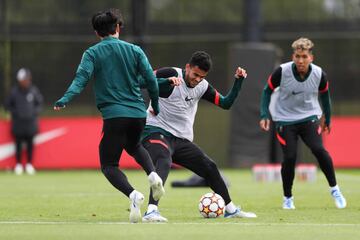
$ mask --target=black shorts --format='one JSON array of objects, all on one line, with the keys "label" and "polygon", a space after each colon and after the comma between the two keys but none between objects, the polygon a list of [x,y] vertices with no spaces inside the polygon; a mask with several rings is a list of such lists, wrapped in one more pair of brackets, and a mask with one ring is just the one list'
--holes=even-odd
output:
[{"label": "black shorts", "polygon": [[103,135],[99,147],[100,161],[102,165],[106,164],[107,165],[118,166],[121,154],[124,148],[131,156],[135,150],[140,143],[140,137],[145,125],[146,119],[144,118],[126,118],[122,117],[118,118],[107,119],[103,120],[103,128],[102,133]]}]

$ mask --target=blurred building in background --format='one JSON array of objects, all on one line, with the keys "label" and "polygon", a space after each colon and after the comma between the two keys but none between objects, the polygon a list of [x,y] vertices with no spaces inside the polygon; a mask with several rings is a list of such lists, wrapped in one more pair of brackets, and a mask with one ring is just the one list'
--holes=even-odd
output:
[{"label": "blurred building in background", "polygon": [[[15,77],[16,71],[20,66],[26,66],[32,70],[35,82],[42,92],[49,111],[44,115],[51,115],[50,106],[64,91],[72,80],[81,55],[86,48],[97,42],[90,23],[91,16],[98,11],[112,7],[121,9],[125,19],[125,25],[122,31],[121,38],[141,45],[148,55],[153,68],[165,66],[181,66],[195,50],[205,50],[211,54],[214,62],[214,67],[207,78],[219,91],[225,94],[232,84],[232,73],[229,69],[231,47],[235,44],[253,41],[271,43],[279,50],[277,55],[279,62],[287,61],[291,55],[290,43],[300,36],[308,37],[315,42],[315,62],[324,68],[331,83],[331,92],[335,115],[360,115],[360,83],[358,79],[360,72],[360,0],[305,0],[301,1],[291,0],[224,0],[220,1],[204,0],[63,0],[0,0],[0,98],[2,103]],[[227,144],[229,140],[230,112],[202,106],[199,110],[196,126],[196,141],[224,165],[228,154]],[[96,115],[91,84],[72,104],[73,113],[69,108],[68,114],[77,114]],[[209,140],[207,133],[214,127],[221,130],[216,133],[215,140]],[[266,78],[255,80],[265,84]],[[216,114],[216,118],[208,118],[211,114]],[[247,91],[245,82],[242,91]]]}]

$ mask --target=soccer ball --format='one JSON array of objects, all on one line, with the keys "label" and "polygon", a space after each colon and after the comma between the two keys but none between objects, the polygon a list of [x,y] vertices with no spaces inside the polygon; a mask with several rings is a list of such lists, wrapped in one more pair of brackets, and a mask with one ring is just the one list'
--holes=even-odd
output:
[{"label": "soccer ball", "polygon": [[221,216],[224,212],[225,203],[222,197],[219,195],[215,193],[207,193],[201,197],[198,206],[200,214],[205,218],[215,218]]}]

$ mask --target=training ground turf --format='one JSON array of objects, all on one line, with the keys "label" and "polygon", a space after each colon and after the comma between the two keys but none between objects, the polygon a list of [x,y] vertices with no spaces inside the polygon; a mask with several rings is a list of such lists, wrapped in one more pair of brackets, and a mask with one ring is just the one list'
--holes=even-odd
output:
[{"label": "training ground turf", "polygon": [[[85,240],[94,239],[158,239],[182,240],[195,239],[242,239],[246,240],[265,239],[283,239],[300,240],[312,239],[341,240],[360,239],[360,170],[337,170],[337,178],[342,191],[348,202],[348,207],[342,210],[336,209],[323,176],[320,172],[316,183],[307,183],[296,181],[294,191],[296,210],[281,210],[282,195],[280,183],[255,183],[249,170],[223,170],[224,174],[231,183],[230,192],[234,203],[242,206],[244,210],[253,211],[258,215],[258,219],[204,219],[199,214],[197,208],[199,198],[206,192],[210,192],[209,188],[173,189],[169,184],[172,180],[185,179],[192,174],[188,171],[172,170],[166,188],[166,194],[161,203],[160,208],[162,214],[170,220],[167,224],[129,224],[128,219],[128,199],[116,191],[99,171],[51,171],[39,172],[34,176],[16,176],[9,172],[0,172],[0,240],[15,239],[48,240],[64,239]],[[126,171],[128,178],[138,190],[148,196],[146,175],[143,171]]]}]

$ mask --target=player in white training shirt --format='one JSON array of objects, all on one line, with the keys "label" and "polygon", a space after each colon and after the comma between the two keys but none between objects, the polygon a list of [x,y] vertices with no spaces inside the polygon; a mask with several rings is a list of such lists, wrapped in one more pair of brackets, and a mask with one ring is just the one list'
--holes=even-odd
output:
[{"label": "player in white training shirt", "polygon": [[[181,77],[184,81],[178,86],[174,86],[159,83],[159,101],[160,113],[156,116],[151,113],[151,106],[148,110],[148,115],[142,143],[149,153],[154,162],[156,169],[165,184],[170,168],[173,162],[192,171],[206,180],[213,191],[223,197],[226,205],[225,212],[225,218],[240,217],[245,217],[249,218],[256,217],[255,213],[244,212],[232,202],[226,185],[220,174],[216,165],[197,145],[192,142],[193,138],[193,126],[199,100],[204,99],[224,109],[229,109],[232,105],[237,96],[243,81],[246,76],[246,71],[240,67],[236,69],[234,84],[228,95],[223,96],[205,79],[211,67],[211,57],[206,52],[200,51],[194,53],[184,69],[178,68],[162,68],[156,71],[156,77]],[[148,209],[143,218],[143,222],[167,222],[166,218],[160,215],[158,208],[158,202],[153,199],[150,194]]]},{"label": "player in white training shirt", "polygon": [[[312,63],[313,59],[312,49],[314,45],[311,40],[305,38],[301,38],[293,42],[292,46],[293,50],[292,61],[280,65],[270,76],[266,85],[263,91],[261,102],[261,116],[260,125],[261,129],[268,131],[270,126],[270,117],[269,108],[270,98],[272,102],[270,110],[272,119],[275,123],[276,127],[276,135],[282,147],[284,158],[282,164],[281,172],[283,184],[283,209],[295,209],[294,201],[292,193],[292,187],[294,178],[297,150],[297,142],[299,136],[310,149],[317,159],[318,163],[326,178],[330,187],[330,191],[338,208],[346,208],[346,201],[337,184],[332,160],[329,154],[326,150],[323,145],[321,134],[324,131],[330,133],[330,123],[331,111],[330,106],[329,83],[326,78],[325,72],[318,66]],[[323,112],[320,106],[318,99],[319,95],[324,111],[324,121],[320,121]]]}]

